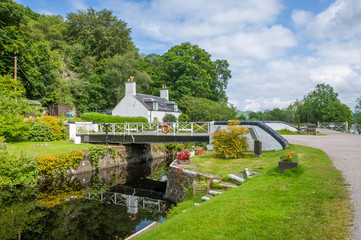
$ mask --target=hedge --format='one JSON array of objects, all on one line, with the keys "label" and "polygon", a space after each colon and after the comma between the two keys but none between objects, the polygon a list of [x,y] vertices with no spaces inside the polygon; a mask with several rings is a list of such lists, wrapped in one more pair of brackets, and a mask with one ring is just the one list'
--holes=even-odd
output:
[{"label": "hedge", "polygon": [[82,120],[85,121],[101,123],[116,123],[135,122],[148,122],[148,120],[146,118],[142,117],[127,117],[115,116],[97,113],[98,112],[91,112],[87,113],[84,113],[81,117]]}]

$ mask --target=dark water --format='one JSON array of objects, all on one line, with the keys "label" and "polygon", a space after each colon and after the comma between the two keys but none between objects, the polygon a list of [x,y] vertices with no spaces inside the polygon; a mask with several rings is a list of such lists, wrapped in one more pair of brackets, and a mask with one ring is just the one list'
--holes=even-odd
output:
[{"label": "dark water", "polygon": [[94,173],[90,176],[81,176],[49,182],[44,182],[36,188],[15,188],[0,192],[0,239],[117,239],[124,238],[154,222],[164,222],[165,211],[170,205],[163,200],[166,182],[162,182],[139,178],[135,181],[125,181],[124,174],[108,176],[104,174]]}]

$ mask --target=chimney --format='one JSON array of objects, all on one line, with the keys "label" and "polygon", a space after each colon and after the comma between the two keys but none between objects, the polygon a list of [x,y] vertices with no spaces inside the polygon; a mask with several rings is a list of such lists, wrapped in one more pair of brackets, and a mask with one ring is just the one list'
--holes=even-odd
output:
[{"label": "chimney", "polygon": [[136,94],[136,82],[134,81],[134,77],[131,76],[128,80],[129,81],[125,83],[125,95],[128,96],[128,95],[131,96],[135,96]]},{"label": "chimney", "polygon": [[162,89],[160,91],[160,97],[162,98],[166,98],[164,99],[169,100],[169,91],[167,87],[165,86],[167,85],[162,85]]}]

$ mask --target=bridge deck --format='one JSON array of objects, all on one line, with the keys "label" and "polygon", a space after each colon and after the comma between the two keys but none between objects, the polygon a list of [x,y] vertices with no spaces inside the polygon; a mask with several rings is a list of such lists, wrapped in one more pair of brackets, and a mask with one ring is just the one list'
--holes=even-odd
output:
[{"label": "bridge deck", "polygon": [[184,142],[190,142],[209,143],[209,134],[203,133],[194,134],[180,133],[174,134],[152,133],[148,133],[142,132],[144,133],[111,133],[107,135],[106,133],[83,133],[85,134],[78,133],[77,135],[81,137],[81,142],[86,143],[108,143],[112,144],[127,143],[137,143],[141,144],[150,143],[161,143]]}]

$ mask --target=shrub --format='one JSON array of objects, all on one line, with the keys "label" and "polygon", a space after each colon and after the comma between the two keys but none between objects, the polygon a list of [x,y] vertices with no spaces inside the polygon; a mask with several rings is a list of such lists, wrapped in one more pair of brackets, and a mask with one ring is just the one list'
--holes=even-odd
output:
[{"label": "shrub", "polygon": [[181,113],[183,114],[180,114],[178,119],[180,123],[181,122],[188,122],[189,120],[189,118],[187,114]]},{"label": "shrub", "polygon": [[176,122],[177,120],[177,118],[172,114],[166,114],[163,118],[163,122]]},{"label": "shrub", "polygon": [[38,157],[36,160],[39,166],[39,173],[44,176],[48,176],[52,177],[58,175],[64,174],[66,170],[79,168],[78,167],[80,162],[83,158],[84,155],[82,151],[76,150],[69,154],[55,155],[46,155]]},{"label": "shrub", "polygon": [[87,113],[84,113],[81,117],[82,120],[85,121],[101,123],[116,123],[135,122],[148,122],[148,120],[146,118],[142,117],[127,117],[115,116],[97,113],[98,112],[91,112]]},{"label": "shrub", "polygon": [[217,157],[223,157],[221,158],[230,157],[234,158],[242,156],[244,152],[248,149],[248,145],[246,135],[250,131],[245,127],[239,126],[240,122],[238,121],[232,121],[228,124],[228,128],[224,129],[216,130],[212,135],[212,145],[215,150]]},{"label": "shrub", "polygon": [[46,123],[41,122],[37,121],[35,121],[31,123],[29,131],[29,140],[31,141],[38,142],[47,141],[51,141],[55,140],[55,135],[50,126]]},{"label": "shrub", "polygon": [[13,155],[9,155],[5,153],[0,153],[0,189],[7,187],[18,186],[18,185],[25,186],[34,186],[37,184],[38,176],[38,168],[36,163],[35,158],[24,155],[17,157]]},{"label": "shrub", "polygon": [[6,141],[18,140],[23,139],[28,137],[29,124],[28,124],[23,120],[23,116],[16,116],[12,114],[7,113],[3,113],[1,114],[0,115],[0,135],[5,137]]},{"label": "shrub", "polygon": [[45,116],[37,119],[35,120],[37,121],[45,123],[50,126],[50,127],[53,132],[55,140],[61,140],[66,138],[67,136],[66,128],[65,125],[60,118],[53,116]]}]

